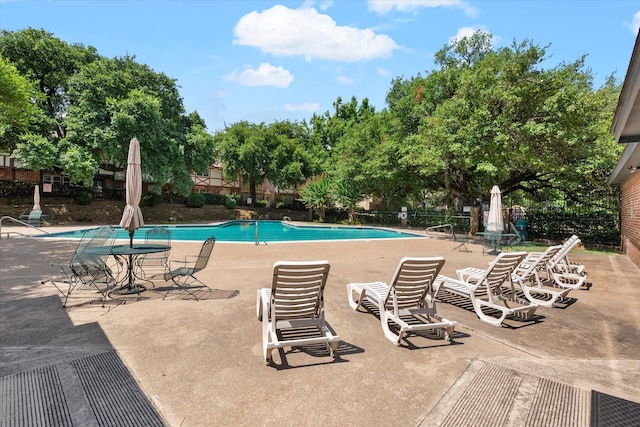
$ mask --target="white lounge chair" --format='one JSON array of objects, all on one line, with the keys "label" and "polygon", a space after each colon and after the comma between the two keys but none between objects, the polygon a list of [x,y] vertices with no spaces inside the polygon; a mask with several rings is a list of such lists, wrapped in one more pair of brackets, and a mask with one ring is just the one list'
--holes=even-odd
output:
[{"label": "white lounge chair", "polygon": [[510,315],[525,319],[529,319],[534,313],[538,305],[529,301],[517,297],[513,292],[505,293],[503,287],[506,281],[511,280],[511,276],[514,270],[526,256],[526,252],[505,252],[498,255],[479,276],[470,275],[464,280],[451,278],[440,274],[434,283],[437,298],[447,293],[468,298],[471,302],[477,316],[482,320],[492,325],[500,327],[505,318]]},{"label": "white lounge chair", "polygon": [[[557,262],[555,267],[557,272],[563,272],[575,274],[586,274],[584,265],[580,263],[570,261],[568,255],[573,248],[581,242],[577,235],[573,235],[563,243],[561,249],[554,258]],[[531,252],[529,256],[531,257],[540,256],[542,252]]]},{"label": "white lounge chair", "polygon": [[[563,300],[571,290],[570,288],[560,288],[554,285],[547,280],[542,280],[539,273],[547,271],[547,264],[557,253],[563,247],[560,245],[548,247],[544,252],[531,258],[527,256],[523,260],[514,270],[510,281],[511,285],[510,291],[514,293],[518,290],[522,292],[528,300],[541,306],[552,307],[555,302]],[[456,271],[459,279],[465,281],[470,277],[479,278],[485,271],[477,268],[470,267]]]},{"label": "white lounge chair", "polygon": [[[324,315],[324,299],[323,294],[330,268],[329,261],[279,261],[274,264],[271,288],[258,289],[256,311],[258,319],[262,321],[263,356],[267,364],[271,363],[273,349],[286,347],[324,344],[330,355],[334,357],[339,344],[340,338],[327,325]],[[283,330],[289,333],[283,335]]]},{"label": "white lounge chair", "polygon": [[[409,333],[428,330],[440,333],[444,332],[445,339],[449,341],[457,323],[446,319],[437,313],[432,284],[446,261],[441,257],[424,258],[412,257],[404,257],[400,261],[390,282],[351,283],[347,285],[349,305],[356,311],[366,299],[378,307],[382,328],[386,337],[396,345],[399,345],[403,337]],[[397,326],[398,332],[394,332],[390,327],[390,322]]]}]

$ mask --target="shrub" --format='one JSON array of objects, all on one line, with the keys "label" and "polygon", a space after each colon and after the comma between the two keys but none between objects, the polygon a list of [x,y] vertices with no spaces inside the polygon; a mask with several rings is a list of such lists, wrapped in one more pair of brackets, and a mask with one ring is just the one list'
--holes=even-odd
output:
[{"label": "shrub", "polygon": [[89,205],[93,200],[93,196],[92,192],[88,191],[82,191],[77,194],[76,198],[77,202],[81,205]]},{"label": "shrub", "polygon": [[237,202],[235,198],[233,197],[227,197],[226,199],[225,206],[226,208],[231,209],[235,209]]},{"label": "shrub", "polygon": [[142,196],[141,202],[141,206],[144,206],[151,207],[155,206],[163,201],[163,197],[161,194],[153,193],[147,193]]},{"label": "shrub", "polygon": [[205,195],[200,193],[191,193],[187,198],[186,203],[188,207],[201,208],[204,206],[206,199]]},{"label": "shrub", "polygon": [[228,197],[224,195],[216,194],[206,194],[205,196],[206,200],[206,204],[211,205],[226,205],[226,202]]}]

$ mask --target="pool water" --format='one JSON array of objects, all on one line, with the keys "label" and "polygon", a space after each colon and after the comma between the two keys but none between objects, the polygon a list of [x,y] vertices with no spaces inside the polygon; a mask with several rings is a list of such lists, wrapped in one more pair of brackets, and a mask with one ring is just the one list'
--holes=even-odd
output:
[{"label": "pool water", "polygon": [[[251,221],[235,220],[213,225],[177,225],[163,226],[171,232],[171,241],[203,241],[213,235],[217,241],[236,242],[283,242],[337,240],[412,238],[425,236],[410,233],[371,227],[334,226],[311,226],[295,225],[288,222],[272,221]],[[68,232],[53,233],[48,237],[67,238],[80,238],[87,229]],[[144,240],[145,232],[154,226],[146,226],[135,231],[134,240]],[[129,239],[128,230],[118,229],[117,239]]]}]

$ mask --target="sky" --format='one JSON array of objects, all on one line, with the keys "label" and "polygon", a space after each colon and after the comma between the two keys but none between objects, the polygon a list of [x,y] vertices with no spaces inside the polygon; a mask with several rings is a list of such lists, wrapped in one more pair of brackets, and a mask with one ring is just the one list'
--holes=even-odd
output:
[{"label": "sky", "polygon": [[534,1],[388,0],[252,1],[237,0],[91,1],[22,1],[0,0],[0,30],[16,31],[27,28],[44,29],[65,42],[95,47],[100,55],[107,57],[135,56],[136,60],[176,80],[187,113],[198,111],[212,133],[239,121],[272,123],[277,120],[307,121],[312,115],[332,111],[336,99],[366,98],[379,111],[386,107],[385,98],[394,77],[409,79],[419,74],[424,76],[436,69],[435,53],[456,39],[480,30],[492,33],[496,49],[529,40],[540,46],[547,46],[547,59],[541,66],[546,69],[587,56],[586,65],[593,73],[596,89],[612,74],[620,84],[624,79],[640,24],[640,1],[622,0],[584,1],[540,0]]}]

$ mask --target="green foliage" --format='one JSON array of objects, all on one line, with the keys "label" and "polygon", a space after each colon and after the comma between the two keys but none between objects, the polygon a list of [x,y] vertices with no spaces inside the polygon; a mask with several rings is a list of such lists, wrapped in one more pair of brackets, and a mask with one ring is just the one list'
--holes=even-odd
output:
[{"label": "green foliage", "polygon": [[50,139],[43,136],[31,133],[26,133],[21,136],[13,155],[27,167],[36,170],[48,168],[52,164],[59,158],[59,154],[57,148]]},{"label": "green foliage", "polygon": [[98,168],[98,164],[96,160],[86,148],[81,146],[71,146],[60,154],[59,163],[65,172],[69,174],[71,178],[74,182],[82,182],[86,187],[93,185],[93,179]]},{"label": "green foliage", "polygon": [[93,196],[92,192],[88,191],[80,191],[76,196],[76,201],[81,205],[89,205],[93,200]]},{"label": "green foliage", "polygon": [[232,179],[239,175],[248,183],[253,204],[257,203],[256,196],[256,186],[263,183],[266,178],[275,185],[285,187],[304,182],[306,178],[317,172],[313,167],[310,154],[307,145],[306,129],[300,125],[286,121],[276,122],[268,126],[262,124],[256,125],[243,121],[231,125],[215,135],[216,156],[224,165],[224,174],[227,179]]},{"label": "green foliage", "polygon": [[539,65],[546,59],[546,49],[527,41],[499,49],[492,49],[490,34],[479,32],[470,37],[454,42],[437,53],[436,59],[441,68],[425,77],[418,76],[406,81],[396,80],[387,98],[391,113],[399,119],[392,123],[391,135],[400,135],[398,164],[406,168],[406,175],[423,188],[446,191],[450,202],[457,198],[467,202],[487,194],[492,185],[498,185],[505,194],[521,189],[541,198],[545,189],[561,189],[576,198],[589,200],[595,187],[605,188],[604,176],[619,152],[608,132],[618,90],[611,81],[599,91],[593,92],[591,74],[584,66],[584,58],[544,71]]},{"label": "green foliage", "polygon": [[142,195],[141,202],[141,206],[144,206],[153,207],[163,202],[163,197],[161,194],[150,192],[147,193]]},{"label": "green foliage", "polygon": [[186,202],[186,206],[196,208],[201,208],[204,206],[206,199],[205,195],[200,193],[192,193],[187,196]]},{"label": "green foliage", "polygon": [[227,200],[227,196],[226,195],[216,194],[205,194],[205,204],[212,205],[225,205]]},{"label": "green foliage", "polygon": [[41,113],[33,101],[39,99],[39,94],[34,84],[20,74],[15,66],[0,55],[0,150],[11,153],[15,148],[19,140],[19,135],[28,132],[33,128],[32,124],[40,117]]},{"label": "green foliage", "polygon": [[225,207],[228,209],[235,209],[237,202],[236,198],[229,196],[227,198],[226,196]]},{"label": "green foliage", "polygon": [[54,132],[60,137],[64,136],[64,128],[63,124],[65,108],[68,103],[67,93],[69,77],[76,73],[83,66],[98,58],[95,48],[76,44],[69,45],[47,31],[28,28],[23,30],[12,32],[4,30],[0,33],[0,55],[9,60],[15,65],[20,74],[30,81],[37,82],[42,96],[38,98],[38,105],[52,121],[52,127],[47,131]]},{"label": "green foliage", "polygon": [[[16,32],[1,31],[0,40],[0,55],[10,61],[25,79],[39,83],[39,94],[30,98],[35,100],[41,114],[30,113],[30,128],[25,130],[23,120],[9,129],[0,117],[0,133],[4,132],[1,148],[12,150],[16,147],[21,160],[34,169],[60,167],[75,181],[89,185],[98,166],[108,170],[122,170],[126,164],[129,140],[135,136],[141,143],[142,172],[155,179],[158,188],[169,181],[177,193],[187,195],[193,187],[189,173],[207,168],[213,160],[213,136],[207,134],[204,121],[194,112],[187,116],[174,79],[138,63],[131,57],[109,59],[99,56],[94,48],[77,44],[69,45],[43,30],[28,29]],[[2,70],[0,81],[0,90],[7,79]],[[20,104],[15,101],[15,111],[19,111]],[[15,88],[27,90],[16,83]]]},{"label": "green foliage", "polygon": [[325,212],[328,207],[332,206],[332,199],[331,194],[332,186],[330,181],[325,175],[308,182],[300,191],[300,198],[305,205],[317,212],[321,222],[324,222],[325,218]]}]

